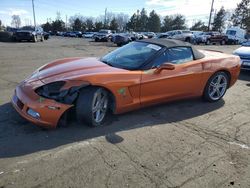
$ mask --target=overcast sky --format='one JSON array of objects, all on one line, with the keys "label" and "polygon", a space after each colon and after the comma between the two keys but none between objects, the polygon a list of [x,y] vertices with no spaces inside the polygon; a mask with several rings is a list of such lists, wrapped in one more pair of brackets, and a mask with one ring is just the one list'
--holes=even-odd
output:
[{"label": "overcast sky", "polygon": [[[162,16],[170,15],[175,14],[181,14],[185,15],[189,26],[196,20],[201,19],[205,22],[207,22],[210,10],[212,0],[59,0],[55,1],[51,0],[34,0],[35,4],[36,16],[38,24],[45,23],[47,19],[51,18],[52,20],[55,19],[57,10],[61,13],[61,17],[65,22],[66,18],[66,14],[69,17],[76,14],[80,14],[87,17],[97,17],[104,13],[105,8],[107,8],[109,12],[118,13],[122,12],[131,16],[137,9],[141,10],[144,6],[148,13],[153,9]],[[28,24],[31,22],[33,25],[32,9],[32,5],[31,0],[0,0],[0,18],[4,25],[10,25],[12,15],[20,15],[22,21],[22,25]],[[215,0],[214,7],[215,11],[220,9],[221,6],[223,6],[227,9],[234,9],[241,0]]]}]

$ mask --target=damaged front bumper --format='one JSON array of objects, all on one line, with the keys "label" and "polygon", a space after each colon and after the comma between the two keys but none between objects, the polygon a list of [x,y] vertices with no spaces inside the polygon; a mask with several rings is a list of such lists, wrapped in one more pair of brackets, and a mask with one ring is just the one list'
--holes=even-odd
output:
[{"label": "damaged front bumper", "polygon": [[65,112],[73,106],[72,104],[65,104],[57,102],[55,100],[42,97],[38,95],[35,91],[36,88],[41,86],[45,83],[40,82],[42,81],[36,80],[38,81],[33,81],[30,83],[25,81],[21,83],[16,87],[15,92],[11,100],[12,104],[18,113],[23,117],[34,124],[48,128],[55,128],[57,125],[61,117],[64,113]]}]

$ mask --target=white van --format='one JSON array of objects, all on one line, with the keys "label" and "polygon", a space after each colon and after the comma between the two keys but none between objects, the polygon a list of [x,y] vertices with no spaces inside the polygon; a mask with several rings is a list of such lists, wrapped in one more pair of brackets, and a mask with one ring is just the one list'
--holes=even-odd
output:
[{"label": "white van", "polygon": [[246,41],[245,34],[246,36],[246,32],[245,30],[240,28],[241,27],[231,27],[226,30],[226,34],[228,37],[228,43],[233,44],[240,44]]}]

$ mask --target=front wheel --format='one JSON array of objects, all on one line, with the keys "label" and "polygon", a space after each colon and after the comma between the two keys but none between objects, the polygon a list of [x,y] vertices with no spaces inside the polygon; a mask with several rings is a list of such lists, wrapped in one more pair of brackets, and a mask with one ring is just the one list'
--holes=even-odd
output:
[{"label": "front wheel", "polygon": [[44,40],[44,36],[41,36],[41,39],[40,39],[42,43]]},{"label": "front wheel", "polygon": [[76,113],[78,121],[82,123],[86,123],[91,126],[102,126],[106,118],[108,111],[108,105],[109,101],[108,97],[108,93],[105,89],[96,87],[90,87],[88,88],[82,89],[77,100],[76,109]]},{"label": "front wheel", "polygon": [[38,36],[34,35],[32,41],[36,43],[37,41],[37,37]]},{"label": "front wheel", "polygon": [[225,94],[229,84],[229,79],[228,75],[224,72],[217,72],[211,77],[210,78],[207,83],[204,91],[203,98],[207,101],[211,102],[215,102],[221,99],[224,95]]}]

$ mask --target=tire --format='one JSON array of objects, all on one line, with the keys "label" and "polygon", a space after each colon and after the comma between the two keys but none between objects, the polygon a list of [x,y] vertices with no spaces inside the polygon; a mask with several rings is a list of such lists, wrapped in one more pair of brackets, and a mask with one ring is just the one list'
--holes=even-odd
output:
[{"label": "tire", "polygon": [[45,41],[44,40],[44,36],[41,36],[41,42]]},{"label": "tire", "polygon": [[99,39],[95,38],[95,42],[99,42]]},{"label": "tire", "polygon": [[224,72],[220,71],[211,76],[208,81],[204,90],[203,97],[206,101],[211,102],[215,102],[220,100],[225,94],[227,89],[228,89],[229,83],[229,79],[228,75]]},{"label": "tire", "polygon": [[225,39],[224,41],[223,39],[220,44],[223,45],[227,44],[226,43]]},{"label": "tire", "polygon": [[191,39],[189,37],[185,39],[185,43],[186,42],[190,43],[191,41]]},{"label": "tire", "polygon": [[32,40],[35,44],[37,41],[37,36],[34,35]]},{"label": "tire", "polygon": [[77,120],[81,123],[86,123],[89,125],[94,127],[103,125],[104,122],[108,113],[108,109],[109,99],[108,93],[105,89],[96,87],[87,87],[89,88],[85,88],[81,91],[77,100],[76,107],[76,114]]},{"label": "tire", "polygon": [[122,43],[117,43],[117,46],[120,47],[122,46]]}]

